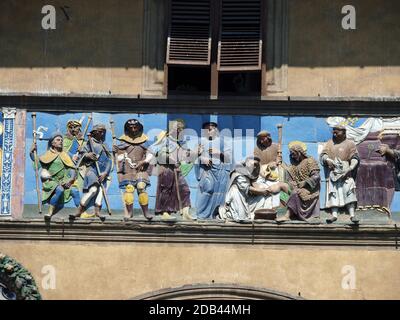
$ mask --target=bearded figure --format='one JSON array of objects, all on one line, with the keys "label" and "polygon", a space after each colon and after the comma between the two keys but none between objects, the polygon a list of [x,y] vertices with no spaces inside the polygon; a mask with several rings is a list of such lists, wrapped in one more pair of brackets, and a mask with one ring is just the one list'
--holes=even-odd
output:
[{"label": "bearded figure", "polygon": [[356,187],[355,179],[360,160],[355,143],[346,137],[346,128],[343,126],[335,126],[333,129],[333,138],[327,142],[320,156],[321,163],[325,166],[329,176],[327,183],[326,200],[325,207],[331,210],[333,216],[327,219],[327,223],[334,223],[338,218],[339,209],[343,209],[349,213],[351,221],[356,224],[360,221],[355,215],[355,210],[357,206]]},{"label": "bearded figure", "polygon": [[277,219],[277,222],[282,222],[290,220],[299,220],[306,221],[313,217],[318,217],[320,213],[320,205],[319,201],[320,189],[320,171],[318,163],[313,157],[307,155],[307,147],[305,143],[298,141],[294,141],[289,144],[290,158],[291,165],[288,167],[287,174],[287,180],[290,186],[291,194],[287,203],[287,213],[282,217]]}]

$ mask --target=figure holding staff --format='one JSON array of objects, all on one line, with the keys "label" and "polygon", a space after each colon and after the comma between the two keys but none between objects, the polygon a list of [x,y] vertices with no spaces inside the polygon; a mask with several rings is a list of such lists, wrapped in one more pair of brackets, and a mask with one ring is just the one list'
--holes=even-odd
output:
[{"label": "figure holding staff", "polygon": [[94,199],[94,206],[95,214],[101,221],[105,221],[105,217],[100,215],[103,198],[105,199],[108,212],[111,216],[111,211],[108,199],[106,193],[107,183],[112,167],[111,153],[108,150],[104,142],[106,131],[106,127],[102,124],[98,124],[93,127],[88,136],[88,142],[83,148],[81,152],[81,161],[87,168],[84,179],[83,190],[83,195],[76,215],[70,215],[70,219],[73,220],[81,215],[91,204]]},{"label": "figure holding staff", "polygon": [[[47,203],[49,204],[49,208],[48,213],[43,217],[48,222],[55,213],[74,197],[79,197],[79,191],[75,188],[71,188],[76,179],[76,172],[74,163],[67,153],[63,151],[63,135],[59,132],[54,132],[50,138],[48,144],[48,150],[43,155],[39,157],[39,163],[37,168],[41,167],[40,176],[42,183],[42,204]],[[35,154],[37,154],[37,145],[35,140],[30,151],[30,157],[32,161],[35,161]]]}]

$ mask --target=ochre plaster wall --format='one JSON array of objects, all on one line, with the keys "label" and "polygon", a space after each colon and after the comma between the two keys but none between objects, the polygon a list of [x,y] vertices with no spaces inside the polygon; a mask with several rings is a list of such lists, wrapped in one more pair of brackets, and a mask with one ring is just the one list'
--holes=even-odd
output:
[{"label": "ochre plaster wall", "polygon": [[[400,59],[398,53],[400,49],[400,26],[398,22],[400,18],[400,2],[393,0],[384,1],[374,0],[355,0],[351,1],[337,0],[317,0],[289,1],[288,70],[288,91],[283,94],[292,96],[361,97],[399,96],[400,92]],[[342,19],[345,15],[341,13],[342,7],[349,4],[353,5],[356,10],[356,30],[343,30],[342,25]]]},{"label": "ochre plaster wall", "polygon": [[43,0],[16,1],[6,0],[0,2],[0,39],[1,43],[0,56],[0,94],[8,93],[94,95],[136,95],[140,93],[141,85],[143,14],[143,0],[105,0],[101,1],[91,0],[80,1],[68,0],[55,0],[50,2],[56,9],[56,30],[43,30],[40,25],[44,16],[41,12],[43,6],[50,3]]},{"label": "ochre plaster wall", "polygon": [[[295,295],[299,293],[306,299],[400,299],[400,277],[398,270],[400,255],[396,250],[375,250],[348,248],[344,249],[289,247],[274,248],[254,246],[146,244],[63,243],[51,242],[16,242],[3,241],[0,245],[0,252],[6,253],[20,262],[34,275],[44,299],[126,299],[161,289],[192,284],[230,283],[267,288]],[[44,276],[41,272],[44,265],[53,265],[56,271],[56,290],[45,290],[40,287]],[[356,271],[356,290],[342,290],[342,268],[347,265],[354,266]]]},{"label": "ochre plaster wall", "polygon": [[[0,39],[2,44],[0,51],[0,94],[33,94],[110,95],[135,96],[143,91],[142,81],[144,24],[144,0],[95,1],[57,0],[51,1],[57,10],[57,30],[47,31],[41,29],[41,9],[47,2],[43,0],[19,1],[4,0],[0,4]],[[340,9],[349,2],[342,0],[312,0],[294,1],[288,0],[288,22],[287,61],[282,61],[287,67],[287,88],[278,93],[269,93],[273,95],[312,97],[392,97],[400,94],[400,27],[400,3],[396,0],[354,0],[350,3],[356,7],[356,30],[343,30],[341,24],[343,16]],[[161,32],[152,24],[149,32]],[[267,45],[271,46],[274,40],[267,38]],[[63,9],[67,11],[68,17],[63,13]]]}]

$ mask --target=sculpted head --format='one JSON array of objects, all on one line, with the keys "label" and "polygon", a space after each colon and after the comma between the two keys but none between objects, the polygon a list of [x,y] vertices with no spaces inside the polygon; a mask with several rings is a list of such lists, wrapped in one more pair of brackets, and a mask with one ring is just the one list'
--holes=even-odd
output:
[{"label": "sculpted head", "polygon": [[61,152],[63,148],[63,137],[62,133],[58,132],[54,133],[53,133],[49,140],[48,147],[51,149]]},{"label": "sculpted head", "polygon": [[213,139],[217,136],[219,131],[218,129],[218,125],[214,122],[205,122],[207,123],[203,123],[202,128],[206,138]]},{"label": "sculpted head", "polygon": [[74,137],[78,136],[81,131],[82,124],[78,121],[76,120],[69,120],[67,123],[67,129],[70,135],[74,136]]},{"label": "sculpted head", "polygon": [[104,141],[105,139],[106,129],[105,125],[101,124],[99,124],[94,126],[90,133],[93,138],[98,141]]},{"label": "sculpted head", "polygon": [[333,139],[338,141],[342,141],[346,139],[346,128],[343,126],[336,126],[334,127],[333,128],[333,132],[332,130],[333,135]]},{"label": "sculpted head", "polygon": [[131,137],[135,137],[141,135],[143,132],[143,125],[136,119],[130,119],[125,123],[124,128],[124,133],[129,136]]},{"label": "sculpted head", "polygon": [[272,140],[271,135],[269,132],[265,131],[262,131],[257,134],[257,141],[258,145],[259,145],[266,148],[267,147],[268,147],[272,144]]},{"label": "sculpted head", "polygon": [[177,119],[169,122],[169,129],[168,131],[170,135],[176,138],[180,138],[181,134],[185,128],[185,123],[183,119]]},{"label": "sculpted head", "polygon": [[300,162],[307,157],[307,148],[306,144],[300,141],[292,141],[289,145],[290,159],[291,163],[298,163]]},{"label": "sculpted head", "polygon": [[260,171],[260,158],[251,156],[252,157],[247,157],[245,161],[245,165],[249,172],[255,177],[256,177],[259,175]]}]

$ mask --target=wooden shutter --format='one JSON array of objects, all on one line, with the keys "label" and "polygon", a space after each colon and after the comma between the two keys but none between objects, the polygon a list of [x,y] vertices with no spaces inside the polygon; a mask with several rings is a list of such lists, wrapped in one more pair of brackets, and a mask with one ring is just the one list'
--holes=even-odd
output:
[{"label": "wooden shutter", "polygon": [[170,21],[167,48],[167,64],[210,65],[211,36],[210,31],[210,1],[216,1],[214,0],[171,0]]},{"label": "wooden shutter", "polygon": [[261,70],[262,47],[261,18],[261,0],[222,0],[221,15],[220,36],[218,46],[218,70],[223,71],[258,70]]}]

